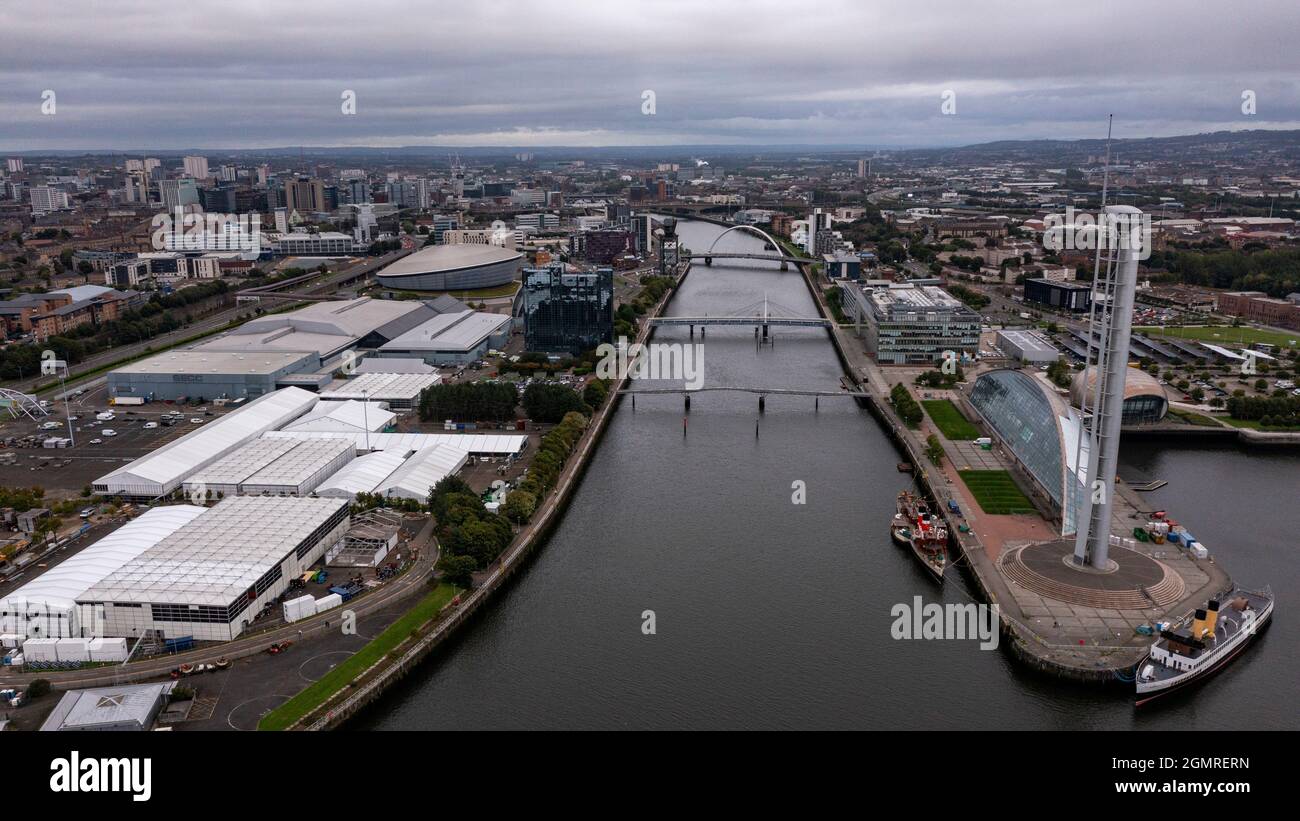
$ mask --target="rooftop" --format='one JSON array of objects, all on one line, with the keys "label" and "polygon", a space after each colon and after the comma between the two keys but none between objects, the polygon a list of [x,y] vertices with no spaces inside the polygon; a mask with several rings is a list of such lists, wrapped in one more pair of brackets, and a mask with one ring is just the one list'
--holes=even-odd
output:
[{"label": "rooftop", "polygon": [[524,258],[521,252],[492,245],[465,244],[461,245],[436,245],[425,248],[396,261],[377,273],[378,276],[397,276],[439,273],[500,263]]}]

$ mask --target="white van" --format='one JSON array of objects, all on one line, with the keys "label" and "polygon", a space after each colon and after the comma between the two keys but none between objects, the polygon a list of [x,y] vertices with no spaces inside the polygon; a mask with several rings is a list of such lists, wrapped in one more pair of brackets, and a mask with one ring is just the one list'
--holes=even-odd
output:
[{"label": "white van", "polygon": [[101,430],[101,435],[105,437],[112,437],[116,435],[116,431],[112,429],[106,429]]},{"label": "white van", "polygon": [[115,414],[111,411],[106,411],[97,413],[96,420],[101,421],[110,421],[115,419]]}]

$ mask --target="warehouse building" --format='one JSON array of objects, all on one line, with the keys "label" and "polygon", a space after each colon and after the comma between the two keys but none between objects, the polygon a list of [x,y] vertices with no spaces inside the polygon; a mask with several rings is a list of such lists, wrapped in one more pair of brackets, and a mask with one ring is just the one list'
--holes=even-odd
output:
[{"label": "warehouse building", "polygon": [[163,683],[121,685],[69,691],[65,693],[42,725],[40,731],[146,731],[151,729],[177,682],[168,681]]},{"label": "warehouse building", "polygon": [[470,244],[429,246],[392,263],[376,273],[375,280],[382,286],[401,290],[428,291],[464,290],[502,286],[517,280],[523,257],[521,252],[494,245]]},{"label": "warehouse building", "polygon": [[334,438],[352,441],[358,451],[396,450],[408,453],[439,444],[452,445],[477,458],[516,457],[528,446],[528,436],[523,434],[487,434],[455,433],[440,434],[420,433],[373,433],[369,434],[334,432],[272,431],[265,435],[269,438]]},{"label": "warehouse building", "polygon": [[[416,406],[423,391],[441,382],[441,378],[437,373],[375,372],[364,372],[353,378],[332,384],[320,393],[322,400],[365,400],[384,403],[394,410],[409,410]],[[367,362],[383,362],[388,360],[367,360]]]},{"label": "warehouse building", "polygon": [[1061,356],[1060,351],[1043,335],[1035,331],[1013,330],[1001,330],[997,332],[998,347],[1009,356],[1025,364],[1040,365],[1057,361]]},{"label": "warehouse building", "polygon": [[349,442],[338,440],[302,440],[260,438],[247,444],[186,480],[184,488],[187,499],[213,499],[239,495],[303,496],[313,492],[320,483],[335,473],[354,458],[355,451]]},{"label": "warehouse building", "polygon": [[317,496],[353,500],[361,493],[371,493],[406,460],[407,450],[381,450],[360,455],[324,481],[316,490]]},{"label": "warehouse building", "polygon": [[352,400],[334,401],[321,399],[311,411],[283,428],[287,431],[344,432],[376,432],[388,429],[396,419],[396,415],[376,402],[364,402]]},{"label": "warehouse building", "polygon": [[78,597],[79,617],[83,623],[101,623],[107,636],[136,637],[151,633],[162,638],[192,637],[197,640],[226,641],[236,638],[298,578],[342,538],[349,525],[349,504],[342,499],[241,496],[220,502],[99,581]]},{"label": "warehouse building", "polygon": [[87,637],[103,634],[94,622],[84,624],[79,621],[76,601],[89,589],[202,514],[205,508],[189,505],[155,507],[33,579],[0,600],[0,634],[21,639],[32,638]]},{"label": "warehouse building", "polygon": [[200,350],[181,350],[168,352],[117,368],[108,374],[109,395],[116,398],[139,397],[149,401],[171,401],[187,399],[202,401],[213,398],[256,398],[275,391],[287,377],[319,367],[319,356],[313,351],[267,351],[254,354]]},{"label": "warehouse building", "polygon": [[326,561],[328,567],[377,567],[398,544],[403,519],[401,514],[380,508],[376,508],[364,512],[355,517],[342,542],[327,554]]},{"label": "warehouse building", "polygon": [[463,449],[444,444],[435,444],[415,452],[377,486],[374,491],[388,498],[404,498],[427,503],[431,490],[439,481],[458,472],[467,463],[468,453]]},{"label": "warehouse building", "polygon": [[185,479],[265,433],[280,427],[310,410],[318,400],[314,393],[291,386],[266,395],[243,407],[218,418],[198,429],[94,481],[91,488],[98,494],[147,500],[166,495],[181,487]]},{"label": "warehouse building", "polygon": [[468,363],[484,357],[490,349],[505,347],[509,340],[512,318],[508,315],[467,310],[444,313],[380,346],[374,355],[380,359],[388,357],[407,358],[418,358],[430,365],[456,365]]}]

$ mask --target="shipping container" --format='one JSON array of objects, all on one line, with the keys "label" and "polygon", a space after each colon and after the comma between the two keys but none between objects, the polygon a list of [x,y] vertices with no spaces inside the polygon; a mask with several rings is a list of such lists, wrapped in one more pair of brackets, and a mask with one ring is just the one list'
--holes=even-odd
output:
[{"label": "shipping container", "polygon": [[343,597],[336,593],[331,593],[315,601],[315,609],[317,613],[325,611],[341,605],[343,602]]},{"label": "shipping container", "polygon": [[125,662],[128,656],[127,638],[98,638],[90,640],[88,648],[89,660],[93,662]]},{"label": "shipping container", "polygon": [[57,640],[56,649],[58,662],[79,663],[90,661],[89,648],[89,640],[81,638],[62,638]]}]

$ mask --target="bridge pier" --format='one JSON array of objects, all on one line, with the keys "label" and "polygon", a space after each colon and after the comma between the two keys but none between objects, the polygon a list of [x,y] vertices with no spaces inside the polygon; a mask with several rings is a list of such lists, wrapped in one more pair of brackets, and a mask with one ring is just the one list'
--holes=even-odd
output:
[{"label": "bridge pier", "polygon": [[694,333],[694,326],[693,324],[689,326],[690,334],[690,338],[694,338],[695,334]]},{"label": "bridge pier", "polygon": [[686,394],[684,398],[684,410],[687,414],[690,412],[691,402],[689,394]]},{"label": "bridge pier", "polygon": [[760,395],[758,405],[760,414],[765,413],[765,395]]},{"label": "bridge pier", "polygon": [[789,263],[783,260],[781,263],[780,268],[781,272],[785,272],[789,270]]},{"label": "bridge pier", "polygon": [[712,257],[706,256],[704,260],[706,266],[711,266],[712,264]]}]

